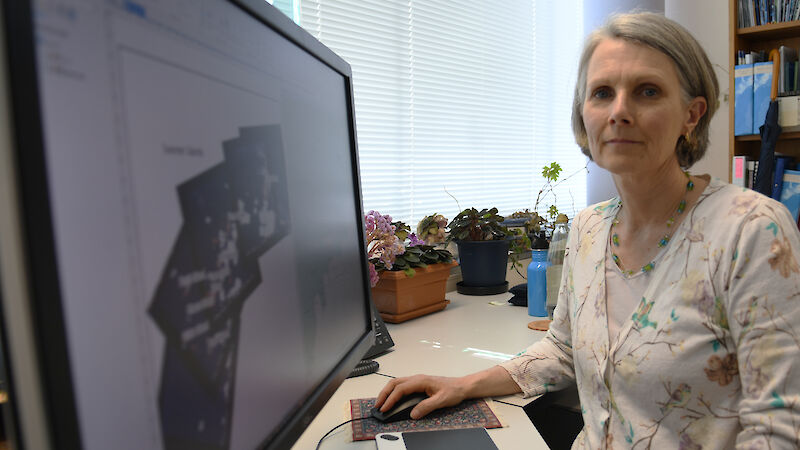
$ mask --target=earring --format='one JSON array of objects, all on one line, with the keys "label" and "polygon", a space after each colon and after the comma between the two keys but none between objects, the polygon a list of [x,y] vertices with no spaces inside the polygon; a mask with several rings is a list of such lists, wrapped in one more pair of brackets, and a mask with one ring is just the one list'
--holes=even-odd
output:
[{"label": "earring", "polygon": [[689,148],[694,148],[697,144],[696,140],[695,140],[692,135],[690,130],[684,135],[685,145]]}]

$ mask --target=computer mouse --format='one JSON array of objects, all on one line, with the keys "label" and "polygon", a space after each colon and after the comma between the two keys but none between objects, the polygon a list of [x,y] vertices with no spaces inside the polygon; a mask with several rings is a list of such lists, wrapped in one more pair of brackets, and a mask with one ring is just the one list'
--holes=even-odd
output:
[{"label": "computer mouse", "polygon": [[415,406],[428,397],[425,393],[418,392],[402,397],[392,408],[385,412],[381,412],[378,408],[373,408],[371,412],[371,416],[384,423],[388,423],[410,419],[410,413]]}]

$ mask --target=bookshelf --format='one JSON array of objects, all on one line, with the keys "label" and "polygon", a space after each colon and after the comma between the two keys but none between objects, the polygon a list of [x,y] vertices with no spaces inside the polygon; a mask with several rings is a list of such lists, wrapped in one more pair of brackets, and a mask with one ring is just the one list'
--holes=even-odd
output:
[{"label": "bookshelf", "polygon": [[[757,160],[760,150],[760,136],[756,135],[734,136],[734,67],[736,63],[736,55],[738,50],[745,50],[752,51],[765,50],[768,54],[770,49],[777,48],[781,45],[800,47],[800,21],[776,23],[744,28],[738,28],[738,0],[729,0],[729,40],[730,44],[729,59],[729,79],[730,93],[729,97],[731,106],[729,110],[729,162],[735,155],[745,155]],[[776,152],[787,154],[800,158],[800,131],[782,132],[776,146]]]}]

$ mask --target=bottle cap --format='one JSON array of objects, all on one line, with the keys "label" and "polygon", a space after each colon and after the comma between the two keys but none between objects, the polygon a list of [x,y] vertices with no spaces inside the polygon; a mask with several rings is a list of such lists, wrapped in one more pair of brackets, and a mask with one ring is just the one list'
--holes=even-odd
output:
[{"label": "bottle cap", "polygon": [[534,250],[545,250],[549,248],[549,243],[546,238],[544,230],[542,230],[533,234],[531,238],[531,248]]}]

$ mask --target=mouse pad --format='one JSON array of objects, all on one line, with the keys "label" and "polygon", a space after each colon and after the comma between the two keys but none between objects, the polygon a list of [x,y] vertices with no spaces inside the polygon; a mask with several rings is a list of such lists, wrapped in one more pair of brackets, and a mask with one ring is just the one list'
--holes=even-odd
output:
[{"label": "mouse pad", "polygon": [[499,428],[503,426],[502,422],[486,400],[482,399],[467,400],[456,406],[437,410],[418,420],[403,420],[386,424],[380,422],[370,416],[370,412],[377,398],[350,399],[350,418],[361,418],[366,417],[366,419],[352,422],[353,441],[373,440],[378,433],[416,431],[460,429],[483,427],[488,428]]}]

